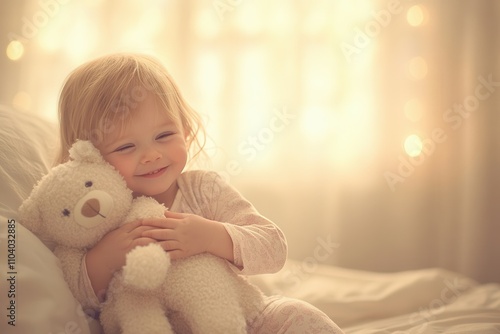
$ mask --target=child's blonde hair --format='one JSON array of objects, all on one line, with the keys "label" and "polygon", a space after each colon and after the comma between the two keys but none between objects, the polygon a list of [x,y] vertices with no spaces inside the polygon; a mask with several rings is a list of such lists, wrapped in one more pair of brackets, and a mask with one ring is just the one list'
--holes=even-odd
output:
[{"label": "child's blonde hair", "polygon": [[61,148],[56,164],[68,161],[68,150],[77,139],[84,140],[91,140],[96,146],[113,130],[121,127],[126,122],[140,102],[146,98],[147,94],[154,94],[163,109],[167,112],[168,116],[182,128],[186,137],[187,146],[192,158],[201,152],[205,143],[205,133],[200,117],[187,103],[183,98],[177,86],[165,68],[158,60],[151,56],[136,54],[112,54],[95,59],[84,64],[75,69],[67,78],[62,89],[59,102],[59,113]]}]

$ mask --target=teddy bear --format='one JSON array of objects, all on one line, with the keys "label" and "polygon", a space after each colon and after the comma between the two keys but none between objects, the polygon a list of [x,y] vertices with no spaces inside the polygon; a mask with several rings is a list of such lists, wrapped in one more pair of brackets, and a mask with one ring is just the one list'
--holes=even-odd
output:
[{"label": "teddy bear", "polygon": [[[146,246],[137,246],[127,254],[124,267],[114,274],[106,292],[106,300],[101,306],[100,320],[105,334],[120,333],[128,334],[147,333],[246,333],[247,324],[253,321],[262,309],[264,296],[260,290],[234,271],[227,261],[206,253],[196,255],[180,260],[170,261],[169,255],[156,243],[151,243]],[[19,209],[20,222],[48,245],[59,259],[64,276],[75,297],[80,293],[78,289],[82,259],[87,250],[91,248],[107,233],[125,223],[141,218],[162,217],[166,208],[151,197],[134,198],[124,179],[113,166],[107,163],[90,141],[77,140],[69,150],[70,160],[51,169],[37,184]]]}]

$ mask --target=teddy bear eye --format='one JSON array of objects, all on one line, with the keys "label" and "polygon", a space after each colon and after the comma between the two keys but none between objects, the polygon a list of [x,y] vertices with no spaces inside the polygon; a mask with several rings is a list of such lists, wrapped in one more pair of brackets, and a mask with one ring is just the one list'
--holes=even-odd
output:
[{"label": "teddy bear eye", "polygon": [[89,188],[90,187],[94,184],[93,183],[92,181],[86,181],[85,183],[85,187]]},{"label": "teddy bear eye", "polygon": [[70,216],[70,211],[68,209],[64,209],[62,212],[62,214],[66,217]]}]

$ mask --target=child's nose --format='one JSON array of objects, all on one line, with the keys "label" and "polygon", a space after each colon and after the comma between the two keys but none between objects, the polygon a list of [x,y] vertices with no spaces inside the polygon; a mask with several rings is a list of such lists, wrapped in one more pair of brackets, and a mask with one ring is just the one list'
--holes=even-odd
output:
[{"label": "child's nose", "polygon": [[158,151],[153,149],[151,149],[144,153],[141,163],[145,164],[148,163],[153,162],[161,158],[162,154]]}]

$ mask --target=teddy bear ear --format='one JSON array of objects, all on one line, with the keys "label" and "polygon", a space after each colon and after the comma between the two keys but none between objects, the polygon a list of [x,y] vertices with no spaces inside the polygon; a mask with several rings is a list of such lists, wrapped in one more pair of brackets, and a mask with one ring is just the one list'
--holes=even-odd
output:
[{"label": "teddy bear ear", "polygon": [[72,146],[69,151],[70,158],[76,161],[86,162],[91,163],[103,163],[105,162],[100,152],[90,141],[84,140],[77,140]]}]

